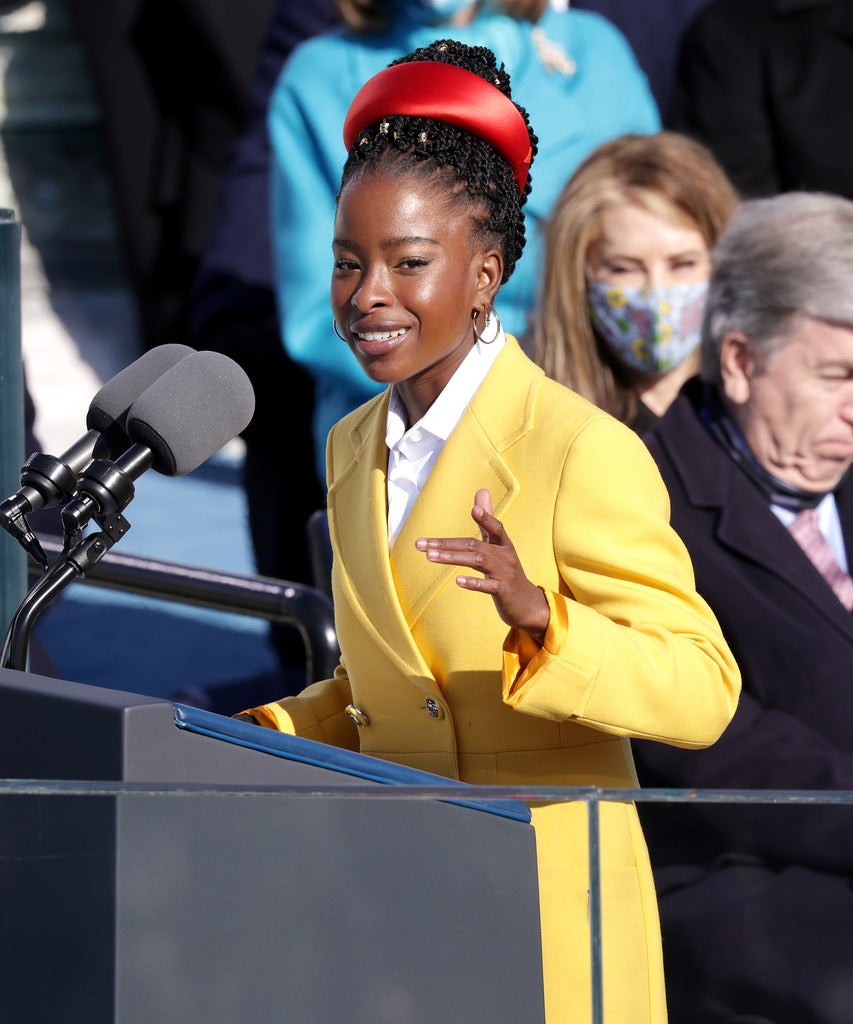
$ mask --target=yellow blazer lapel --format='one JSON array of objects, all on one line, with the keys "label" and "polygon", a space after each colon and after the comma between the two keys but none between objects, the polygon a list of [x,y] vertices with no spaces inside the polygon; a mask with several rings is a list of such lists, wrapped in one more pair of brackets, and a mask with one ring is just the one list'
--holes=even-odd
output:
[{"label": "yellow blazer lapel", "polygon": [[477,535],[470,512],[477,489],[489,488],[496,517],[504,517],[520,485],[501,454],[531,429],[536,396],[543,374],[522,352],[511,336],[446,444],[395,543],[392,559],[388,554],[387,523],[387,450],[384,442],[389,393],[385,392],[336,429],[345,431],[353,450],[344,470],[335,465],[336,477],[329,489],[329,523],[333,544],[343,563],[336,572],[336,601],[346,600],[366,633],[403,672],[427,690],[433,677],[413,637],[411,628],[444,585],[455,586],[456,567],[436,566],[413,546],[417,537]]},{"label": "yellow blazer lapel", "polygon": [[335,430],[346,429],[352,445],[352,457],[330,486],[328,494],[328,517],[333,550],[340,553],[341,564],[334,573],[337,601],[346,601],[366,633],[388,658],[397,663],[400,673],[418,680],[430,673],[409,629],[399,601],[389,562],[387,524],[387,450],[384,439],[389,393],[385,392]]},{"label": "yellow blazer lapel", "polygon": [[449,438],[397,538],[392,555],[392,570],[401,607],[408,624],[413,625],[443,586],[455,586],[455,578],[462,570],[455,566],[438,566],[430,562],[414,546],[418,537],[445,537],[480,536],[470,514],[476,491],[483,487],[490,491],[495,516],[501,519],[519,491],[519,482],[501,454],[531,428],[537,383],[542,375],[521,351],[514,339],[510,338]]}]

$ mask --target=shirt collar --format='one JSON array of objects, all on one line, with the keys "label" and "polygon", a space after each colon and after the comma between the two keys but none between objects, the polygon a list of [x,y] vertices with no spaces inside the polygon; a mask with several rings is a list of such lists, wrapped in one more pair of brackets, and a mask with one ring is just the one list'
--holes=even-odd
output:
[{"label": "shirt collar", "polygon": [[440,394],[419,421],[407,429],[405,411],[396,386],[392,384],[386,427],[386,443],[389,449],[398,445],[406,435],[418,431],[417,437],[428,433],[442,442],[446,441],[484,379],[506,341],[502,328],[498,330],[493,341],[487,343],[477,340]]}]

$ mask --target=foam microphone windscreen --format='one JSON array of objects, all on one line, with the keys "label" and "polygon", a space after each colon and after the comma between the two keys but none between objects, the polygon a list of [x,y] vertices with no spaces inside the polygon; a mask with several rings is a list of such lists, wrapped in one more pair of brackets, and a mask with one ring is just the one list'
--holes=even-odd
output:
[{"label": "foam microphone windscreen", "polygon": [[142,393],[165,373],[186,357],[195,354],[195,350],[186,345],[176,344],[166,344],[152,348],[104,384],[91,401],[86,418],[86,427],[104,433],[117,425],[123,432],[125,425],[124,419],[130,407]]},{"label": "foam microphone windscreen", "polygon": [[164,475],[177,476],[189,473],[245,429],[254,414],[255,401],[253,389],[248,377],[238,364],[220,353],[204,351],[194,353],[176,364],[151,385],[132,405],[127,418],[127,432],[132,441],[147,446],[153,453],[153,468]]}]

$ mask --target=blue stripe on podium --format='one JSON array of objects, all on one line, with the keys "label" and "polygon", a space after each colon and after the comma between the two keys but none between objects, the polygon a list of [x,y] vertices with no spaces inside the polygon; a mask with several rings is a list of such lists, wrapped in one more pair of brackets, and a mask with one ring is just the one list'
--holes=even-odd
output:
[{"label": "blue stripe on podium", "polygon": [[[465,783],[384,760],[269,729],[177,703],[174,714],[176,726],[206,736],[365,780],[384,784],[415,786],[445,786],[456,791],[465,789]],[[499,800],[484,802],[461,798],[449,798],[448,802],[527,823],[532,819],[529,807],[520,801]]]}]

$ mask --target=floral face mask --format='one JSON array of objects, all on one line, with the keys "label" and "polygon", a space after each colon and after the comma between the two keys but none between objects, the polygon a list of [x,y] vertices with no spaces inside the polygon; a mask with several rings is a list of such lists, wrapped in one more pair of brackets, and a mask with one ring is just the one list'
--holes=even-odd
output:
[{"label": "floral face mask", "polygon": [[627,366],[646,372],[664,373],[683,363],[699,344],[703,311],[708,287],[707,282],[681,284],[659,289],[615,286],[591,279],[587,289],[589,309],[594,329]]}]

